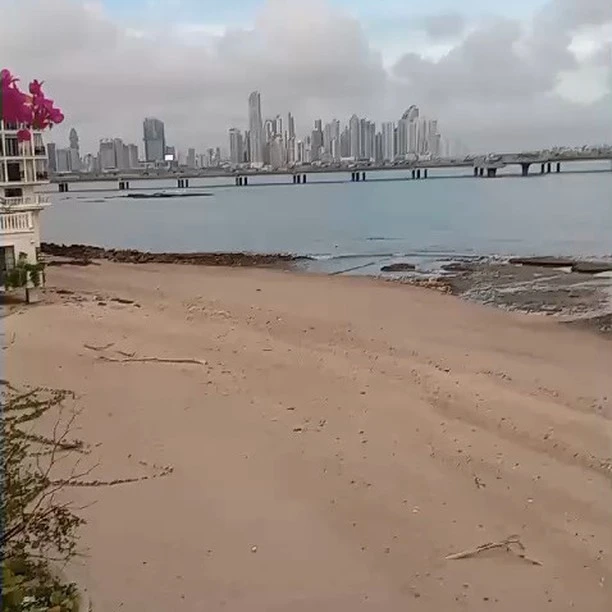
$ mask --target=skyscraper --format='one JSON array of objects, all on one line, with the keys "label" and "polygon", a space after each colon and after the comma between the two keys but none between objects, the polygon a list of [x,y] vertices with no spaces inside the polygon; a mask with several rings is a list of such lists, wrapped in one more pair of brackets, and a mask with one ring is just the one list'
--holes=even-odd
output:
[{"label": "skyscraper", "polygon": [[150,162],[160,162],[164,161],[166,148],[165,129],[164,123],[160,120],[155,118],[146,118],[143,123],[143,130],[145,149],[145,161]]},{"label": "skyscraper", "polygon": [[288,133],[288,138],[290,139],[295,138],[295,120],[292,114],[289,111],[288,116],[288,127],[287,125]]},{"label": "skyscraper", "polygon": [[194,148],[189,148],[188,150],[186,162],[187,167],[191,169],[195,169],[196,165],[196,153]]},{"label": "skyscraper", "polygon": [[320,153],[324,143],[323,142],[322,121],[319,119],[314,121],[315,128],[312,132],[311,137],[311,157],[310,161],[318,161],[321,157]]},{"label": "skyscraper", "polygon": [[70,170],[78,173],[81,169],[81,164],[79,146],[79,140],[78,135],[74,127],[70,129],[69,136],[69,146],[70,166]]},{"label": "skyscraper", "polygon": [[259,92],[255,91],[250,94],[248,103],[249,111],[250,152],[250,161],[252,166],[259,167],[263,165],[264,150],[263,131],[261,108],[261,100]]},{"label": "skyscraper", "polygon": [[128,156],[129,168],[138,168],[140,164],[139,159],[139,154],[137,145],[133,144],[128,144]]},{"label": "skyscraper", "polygon": [[53,173],[57,171],[57,164],[56,145],[55,143],[49,142],[47,146],[48,168],[50,173]]},{"label": "skyscraper", "polygon": [[359,159],[360,153],[360,122],[359,118],[355,114],[349,119],[350,149],[350,157],[353,157],[355,159]]},{"label": "skyscraper", "polygon": [[241,131],[236,128],[232,128],[229,130],[230,152],[230,160],[233,165],[237,165],[243,163],[244,158],[243,143],[243,139]]},{"label": "skyscraper", "polygon": [[393,161],[395,158],[395,149],[394,145],[395,135],[394,136],[395,127],[393,122],[386,122],[382,124],[382,159],[386,161]]},{"label": "skyscraper", "polygon": [[100,141],[99,148],[99,159],[100,169],[103,171],[117,168],[115,150],[115,142],[111,139],[104,139]]}]

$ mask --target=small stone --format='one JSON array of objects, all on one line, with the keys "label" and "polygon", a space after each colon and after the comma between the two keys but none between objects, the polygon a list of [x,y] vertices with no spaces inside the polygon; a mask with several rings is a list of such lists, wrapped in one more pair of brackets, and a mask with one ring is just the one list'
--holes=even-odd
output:
[{"label": "small stone", "polygon": [[251,551],[252,553],[256,553],[258,549],[256,545],[255,545],[251,547]]}]

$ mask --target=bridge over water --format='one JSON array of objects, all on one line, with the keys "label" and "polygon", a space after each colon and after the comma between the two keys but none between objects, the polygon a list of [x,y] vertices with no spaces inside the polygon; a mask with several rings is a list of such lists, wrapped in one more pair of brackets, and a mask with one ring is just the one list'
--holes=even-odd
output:
[{"label": "bridge over water", "polygon": [[[220,169],[186,170],[161,173],[150,173],[139,171],[118,171],[106,174],[68,174],[52,177],[51,182],[58,184],[60,192],[68,192],[70,184],[88,182],[116,182],[119,190],[127,190],[131,188],[130,181],[140,181],[168,179],[176,180],[177,188],[190,188],[190,179],[233,178],[236,186],[252,185],[252,178],[263,179],[270,177],[291,177],[292,184],[305,184],[309,175],[328,174],[343,174],[352,182],[362,182],[367,180],[369,173],[406,171],[406,175],[401,179],[428,179],[430,170],[441,169],[471,168],[470,176],[481,178],[493,178],[497,176],[498,171],[509,166],[519,166],[523,177],[533,174],[561,173],[563,163],[574,162],[612,161],[612,150],[611,152],[553,155],[504,153],[504,154],[465,158],[445,158],[409,161],[390,164],[377,164],[361,162],[323,166],[303,165],[292,168],[269,170],[245,169],[230,170]],[[259,180],[257,184],[278,185],[287,183],[273,182],[263,183]],[[396,177],[388,180],[401,180]]]}]

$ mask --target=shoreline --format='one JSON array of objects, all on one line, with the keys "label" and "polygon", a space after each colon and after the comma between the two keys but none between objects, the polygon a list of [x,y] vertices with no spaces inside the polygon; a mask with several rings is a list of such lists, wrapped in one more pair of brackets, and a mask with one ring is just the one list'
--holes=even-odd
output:
[{"label": "shoreline", "polygon": [[[467,261],[460,259],[443,264],[437,272],[419,271],[414,264],[401,262],[399,257],[390,265],[380,265],[378,274],[362,275],[368,277],[430,289],[456,296],[462,299],[506,310],[547,316],[607,335],[612,334],[612,261],[549,256],[533,257],[510,257],[503,260],[483,257]],[[109,249],[91,245],[42,243],[41,248],[49,266],[73,265],[82,266],[95,265],[96,261],[138,264],[175,264],[199,266],[272,268],[312,274],[311,266],[316,263],[315,258],[287,253],[207,252],[192,253],[146,252],[133,249]],[[338,272],[319,272],[326,276],[350,276],[350,272],[361,269],[358,265]]]}]

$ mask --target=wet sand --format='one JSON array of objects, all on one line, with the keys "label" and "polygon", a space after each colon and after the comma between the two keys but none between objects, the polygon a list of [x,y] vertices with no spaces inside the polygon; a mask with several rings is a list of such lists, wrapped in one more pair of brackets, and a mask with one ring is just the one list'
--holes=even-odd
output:
[{"label": "wet sand", "polygon": [[[80,487],[70,490],[76,504],[87,505],[81,543],[87,556],[71,570],[93,599],[96,611],[241,610],[471,610],[608,610],[612,601],[612,376],[612,344],[602,337],[558,324],[550,317],[532,317],[473,304],[438,292],[366,278],[325,277],[272,270],[102,262],[98,265],[49,267],[43,304],[16,308],[2,320],[7,347],[3,376],[13,383],[74,389],[83,410],[76,435],[92,444],[91,462],[99,464],[90,477],[107,480],[148,476],[146,480],[112,487]],[[447,555],[505,539],[518,534],[528,560],[499,547],[453,561]],[[194,360],[191,364],[134,360],[148,358]]]}]

